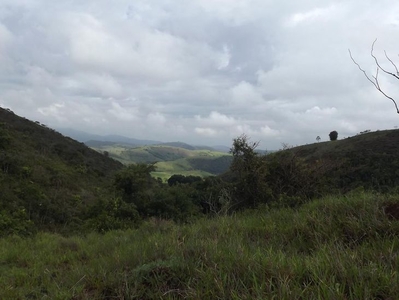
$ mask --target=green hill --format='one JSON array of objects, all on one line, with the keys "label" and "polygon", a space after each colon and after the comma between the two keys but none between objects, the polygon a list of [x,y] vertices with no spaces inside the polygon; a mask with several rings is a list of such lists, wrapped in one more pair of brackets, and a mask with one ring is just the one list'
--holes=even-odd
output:
[{"label": "green hill", "polygon": [[81,225],[81,218],[86,208],[111,195],[108,188],[112,174],[124,167],[121,163],[105,156],[89,148],[83,144],[66,137],[45,126],[18,116],[11,111],[0,108],[0,187],[1,191],[0,208],[0,234],[7,228],[15,228],[19,227],[20,231],[29,231],[35,228],[59,229],[67,224],[71,227]]},{"label": "green hill", "polygon": [[174,174],[202,176],[212,176],[221,174],[227,171],[231,163],[232,158],[230,154],[207,149],[196,149],[195,147],[182,143],[174,143],[137,147],[131,147],[127,145],[113,144],[106,143],[102,144],[99,143],[91,147],[100,152],[108,152],[111,157],[125,164],[136,163],[155,163],[156,171],[152,174],[165,180]]},{"label": "green hill", "polygon": [[[360,186],[373,190],[384,191],[399,185],[399,130],[386,130],[382,131],[369,132],[341,140],[318,143],[296,147],[288,150],[301,158],[310,165],[318,164],[325,170],[319,174],[325,177],[338,188],[344,191],[348,191]],[[275,155],[281,155],[281,153],[275,153]]]},{"label": "green hill", "polygon": [[191,145],[181,142],[166,142],[168,143],[164,143],[157,145],[160,146],[168,146],[178,148],[182,148],[188,150],[197,150],[197,148]]}]

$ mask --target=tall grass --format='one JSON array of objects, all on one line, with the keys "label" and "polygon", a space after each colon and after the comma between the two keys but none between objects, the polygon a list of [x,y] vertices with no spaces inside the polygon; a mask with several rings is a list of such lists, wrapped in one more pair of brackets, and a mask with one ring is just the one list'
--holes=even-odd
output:
[{"label": "tall grass", "polygon": [[212,219],[202,219],[193,224],[181,226],[162,220],[150,220],[137,230],[110,232],[104,235],[90,234],[84,237],[63,237],[58,235],[42,233],[29,240],[14,236],[0,239],[0,299],[396,299],[399,294],[398,276],[399,258],[399,223],[396,219],[395,210],[399,205],[399,197],[359,193],[345,197],[329,197],[309,203],[296,210],[290,209],[270,210],[266,208],[246,211],[240,214]]}]

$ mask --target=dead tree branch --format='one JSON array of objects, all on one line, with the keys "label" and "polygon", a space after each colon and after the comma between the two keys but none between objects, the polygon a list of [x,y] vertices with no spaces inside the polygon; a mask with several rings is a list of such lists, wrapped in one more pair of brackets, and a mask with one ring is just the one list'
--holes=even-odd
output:
[{"label": "dead tree branch", "polygon": [[381,66],[377,58],[374,53],[374,47],[377,40],[376,38],[372,44],[371,51],[371,55],[374,60],[377,67],[376,66],[376,71],[375,75],[371,75],[372,78],[368,75],[366,71],[359,65],[353,57],[351,52],[349,48],[348,51],[351,59],[353,62],[365,76],[367,80],[371,82],[378,91],[383,94],[386,98],[391,100],[394,104],[396,109],[396,111],[399,115],[399,109],[395,99],[386,94],[381,88],[378,76],[379,76],[379,70],[380,70],[385,73],[394,77],[399,80],[399,72],[397,67],[395,63],[390,59],[385,50],[384,51],[386,59],[391,63],[394,68],[396,72],[396,74],[388,71]]}]

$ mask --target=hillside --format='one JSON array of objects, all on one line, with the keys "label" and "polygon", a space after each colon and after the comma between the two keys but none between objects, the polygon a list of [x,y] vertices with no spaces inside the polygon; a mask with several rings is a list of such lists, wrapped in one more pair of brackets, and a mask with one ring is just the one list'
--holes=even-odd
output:
[{"label": "hillside", "polygon": [[156,171],[152,174],[165,180],[174,174],[205,176],[217,175],[227,171],[231,163],[232,158],[230,154],[206,149],[202,149],[182,143],[170,143],[138,147],[131,147],[127,145],[103,143],[100,142],[96,143],[91,142],[89,145],[94,149],[102,153],[105,151],[109,153],[109,156],[125,164],[136,163],[155,163]]},{"label": "hillside", "polygon": [[318,164],[323,166],[325,170],[322,175],[329,179],[337,187],[344,190],[349,190],[361,186],[380,191],[384,191],[388,189],[399,185],[399,130],[385,130],[383,131],[369,132],[351,137],[341,140],[318,143],[296,147],[288,150],[304,160],[309,164]]},{"label": "hillside", "polygon": [[45,126],[18,116],[11,111],[0,108],[0,187],[2,194],[0,201],[0,234],[7,228],[15,228],[19,226],[21,231],[29,231],[35,228],[59,228],[68,223],[69,227],[80,226],[80,219],[86,208],[111,195],[108,189],[112,175],[123,167],[121,163],[105,156],[89,148],[83,144],[66,137],[59,133]]}]

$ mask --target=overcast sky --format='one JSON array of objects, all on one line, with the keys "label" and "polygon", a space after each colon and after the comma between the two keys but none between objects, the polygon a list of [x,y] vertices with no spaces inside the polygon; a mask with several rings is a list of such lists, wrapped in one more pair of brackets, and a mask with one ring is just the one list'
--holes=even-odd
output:
[{"label": "overcast sky", "polygon": [[[375,53],[385,65],[384,50],[399,65],[399,0],[352,0],[338,1],[322,0],[143,0],[119,1],[92,0],[78,1],[0,0],[0,106],[12,109],[17,114],[55,128],[72,128],[98,134],[117,134],[137,138],[211,145],[230,145],[233,138],[245,133],[255,141],[261,141],[261,147],[269,150],[281,148],[281,143],[296,145],[316,142],[316,137],[327,140],[330,131],[337,130],[341,139],[365,130],[392,129],[399,124],[399,117],[392,103],[378,92],[350,60],[348,48],[359,63],[369,72],[375,72],[375,66],[370,54],[371,43],[377,38]],[[385,91],[399,100],[399,81],[380,75],[380,83]]]}]

